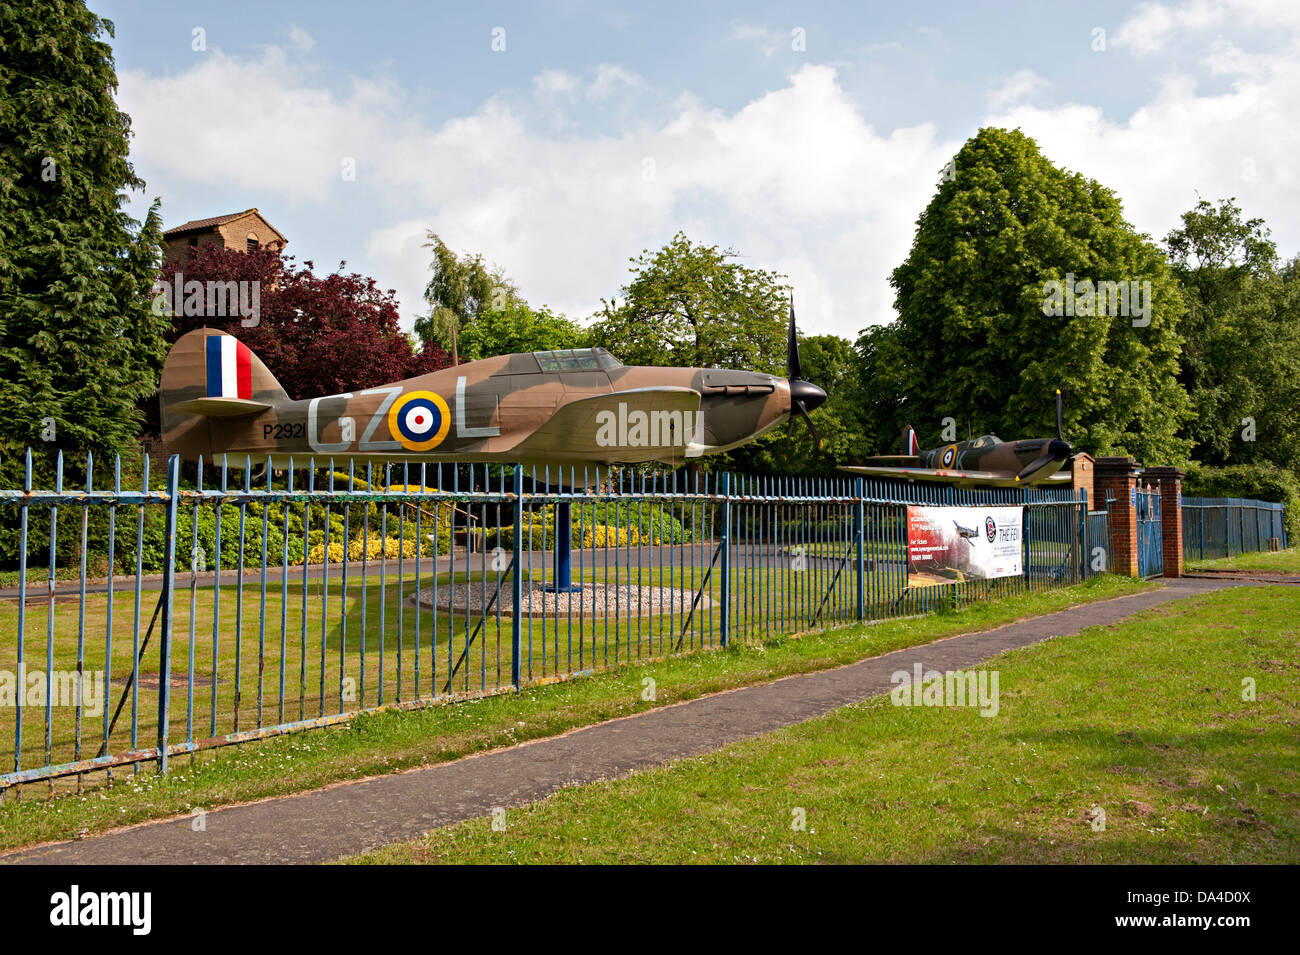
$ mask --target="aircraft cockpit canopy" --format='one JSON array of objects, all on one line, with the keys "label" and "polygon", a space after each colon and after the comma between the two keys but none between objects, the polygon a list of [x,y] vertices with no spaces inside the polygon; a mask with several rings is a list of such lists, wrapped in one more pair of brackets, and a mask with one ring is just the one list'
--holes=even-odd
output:
[{"label": "aircraft cockpit canopy", "polygon": [[969,448],[975,450],[981,450],[993,447],[995,445],[1001,443],[1001,439],[992,434],[985,434],[975,439],[969,444]]},{"label": "aircraft cockpit canopy", "polygon": [[624,367],[622,363],[604,348],[590,348],[533,352],[542,372],[547,373],[573,371],[615,370]]}]

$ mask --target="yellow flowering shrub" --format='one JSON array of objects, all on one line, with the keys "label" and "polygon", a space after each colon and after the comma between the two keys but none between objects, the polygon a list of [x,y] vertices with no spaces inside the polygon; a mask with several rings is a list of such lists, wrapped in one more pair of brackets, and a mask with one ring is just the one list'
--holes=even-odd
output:
[{"label": "yellow flowering shrub", "polygon": [[[405,558],[414,558],[416,554],[416,541],[409,537],[399,542],[398,538],[391,536],[382,541],[377,535],[369,537],[365,544],[365,555],[367,559],[396,558],[400,555]],[[355,537],[348,546],[348,559],[353,560],[362,560],[363,540]],[[332,541],[329,545],[329,562],[338,562],[342,560],[344,551],[342,542]],[[325,549],[323,544],[318,543],[309,550],[308,560],[312,563],[323,563],[325,558]],[[432,547],[425,547],[425,552],[431,552]]]},{"label": "yellow flowering shrub", "polygon": [[616,528],[608,525],[590,525],[585,530],[583,541],[583,546],[587,548],[601,548],[613,546],[638,545],[645,543],[659,544],[660,540],[657,536],[651,540],[647,538],[643,539],[639,528],[635,526],[629,528],[621,526]]}]

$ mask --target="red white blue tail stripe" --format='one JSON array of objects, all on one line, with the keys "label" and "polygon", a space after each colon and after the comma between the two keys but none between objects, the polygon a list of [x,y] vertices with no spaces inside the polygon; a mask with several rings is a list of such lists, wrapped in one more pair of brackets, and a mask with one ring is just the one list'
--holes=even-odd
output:
[{"label": "red white blue tail stripe", "polygon": [[206,339],[207,396],[246,399],[251,399],[251,353],[247,346],[230,336],[211,336]]}]

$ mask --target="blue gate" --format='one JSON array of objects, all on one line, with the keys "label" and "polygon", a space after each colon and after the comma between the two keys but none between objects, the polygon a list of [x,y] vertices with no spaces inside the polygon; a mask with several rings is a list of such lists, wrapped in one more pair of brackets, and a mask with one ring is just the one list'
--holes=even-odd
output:
[{"label": "blue gate", "polygon": [[1164,573],[1163,560],[1162,514],[1160,494],[1158,490],[1135,490],[1135,505],[1137,520],[1138,565],[1139,575],[1143,578],[1160,576]]}]

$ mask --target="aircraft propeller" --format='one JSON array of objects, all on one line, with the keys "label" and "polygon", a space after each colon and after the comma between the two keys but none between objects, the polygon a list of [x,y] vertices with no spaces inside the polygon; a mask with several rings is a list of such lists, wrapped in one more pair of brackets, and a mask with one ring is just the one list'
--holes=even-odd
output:
[{"label": "aircraft propeller", "polygon": [[787,435],[787,450],[791,439],[793,430],[794,413],[798,413],[806,423],[819,449],[822,444],[822,438],[809,413],[825,402],[827,395],[823,389],[802,378],[801,365],[799,354],[793,299],[791,294],[790,307],[790,318],[788,338],[786,374],[789,383],[791,406],[791,423]]},{"label": "aircraft propeller", "polygon": [[1063,439],[1063,408],[1061,390],[1056,389],[1056,401],[1057,439],[1048,443],[1047,451],[1022,469],[1016,477],[1017,482],[1024,480],[1055,460],[1065,460],[1073,448]]}]

